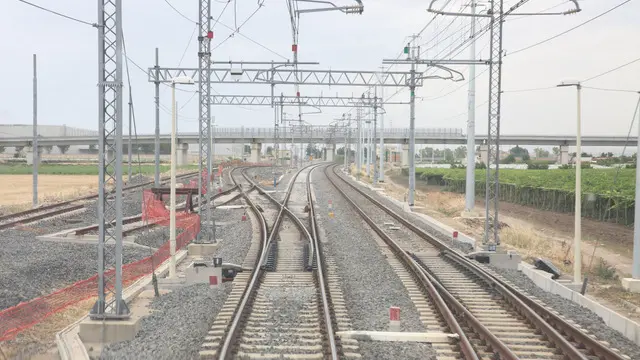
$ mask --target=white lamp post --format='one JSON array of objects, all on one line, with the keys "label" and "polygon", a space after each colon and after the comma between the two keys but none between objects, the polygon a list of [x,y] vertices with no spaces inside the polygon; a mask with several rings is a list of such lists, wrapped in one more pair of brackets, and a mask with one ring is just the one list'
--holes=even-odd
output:
[{"label": "white lamp post", "polygon": [[575,165],[576,169],[575,198],[575,213],[574,218],[575,222],[574,227],[574,282],[579,283],[582,281],[581,276],[581,198],[581,116],[581,84],[577,81],[565,81],[556,86],[561,87],[575,86],[577,91],[577,122],[576,145],[576,161]]},{"label": "white lamp post", "polygon": [[176,250],[176,145],[176,112],[175,89],[176,84],[193,85],[194,83],[193,79],[186,77],[174,77],[171,84],[172,90],[172,113],[171,136],[171,152],[170,161],[171,159],[170,182],[170,240],[170,261],[169,278],[176,278],[176,260],[175,256]]}]

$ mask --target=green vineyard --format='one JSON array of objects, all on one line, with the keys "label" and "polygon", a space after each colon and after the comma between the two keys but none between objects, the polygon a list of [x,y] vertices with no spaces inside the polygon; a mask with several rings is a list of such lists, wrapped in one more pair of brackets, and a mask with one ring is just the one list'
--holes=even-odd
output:
[{"label": "green vineyard", "polygon": [[[550,211],[572,213],[574,209],[575,197],[575,171],[562,169],[554,170],[525,170],[505,169],[500,171],[500,200]],[[609,221],[627,225],[633,224],[634,218],[635,169],[621,169],[614,184],[617,170],[613,169],[582,169],[582,216],[604,221]],[[465,192],[465,169],[451,169],[423,168],[416,170],[416,178],[430,184],[445,186],[446,190],[461,193]],[[476,170],[476,196],[484,198],[486,170]],[[407,174],[406,168],[402,173]]]}]

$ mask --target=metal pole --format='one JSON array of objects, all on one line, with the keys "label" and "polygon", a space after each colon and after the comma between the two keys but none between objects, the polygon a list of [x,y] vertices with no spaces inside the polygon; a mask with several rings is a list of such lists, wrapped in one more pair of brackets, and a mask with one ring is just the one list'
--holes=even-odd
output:
[{"label": "metal pole", "polygon": [[38,164],[40,156],[39,157],[37,122],[37,69],[36,54],[33,54],[33,127],[33,144],[32,159],[33,163],[32,167],[33,177],[33,194],[32,204],[33,208],[38,207]]},{"label": "metal pole", "polygon": [[356,148],[356,177],[359,179],[361,169],[362,165],[362,137],[361,114],[361,108],[357,106],[356,111],[356,123],[357,127],[358,137]]},{"label": "metal pole", "polygon": [[128,148],[128,182],[130,182],[132,177],[132,99],[131,88],[129,85],[129,101],[128,105],[129,125]]},{"label": "metal pole", "polygon": [[176,259],[175,255],[176,249],[176,118],[175,83],[172,83],[171,87],[172,93],[172,110],[171,133],[171,142],[170,149],[171,153],[170,158],[170,225],[170,259],[169,278],[176,278]]},{"label": "metal pole", "polygon": [[[467,133],[467,157],[466,178],[465,201],[465,212],[473,212],[475,205],[475,78],[476,76],[475,65],[471,64],[469,68],[468,110]],[[470,30],[471,43],[470,50],[470,59],[475,61],[475,44],[476,40],[475,35],[475,30],[476,18],[472,16]],[[475,0],[471,0],[471,15],[476,15],[476,4]]]},{"label": "metal pole", "polygon": [[577,84],[577,125],[576,148],[576,183],[575,208],[574,245],[574,282],[579,283],[582,281],[581,276],[581,217],[581,85]]},{"label": "metal pole", "polygon": [[[410,117],[409,140],[409,183],[408,202],[409,206],[414,206],[415,178],[415,99],[416,77],[416,66],[415,62],[411,62],[410,89]],[[415,60],[415,49],[412,48],[413,57]]]},{"label": "metal pole", "polygon": [[384,182],[384,167],[386,152],[384,145],[384,87],[382,86],[380,87],[381,93],[381,102],[380,106],[381,110],[380,117],[380,138],[379,142],[380,150],[380,158],[379,163],[378,182]]},{"label": "metal pole", "polygon": [[364,142],[365,146],[364,148],[366,156],[365,157],[365,170],[367,177],[370,177],[370,143],[369,139],[370,127],[370,120],[366,120],[365,122],[364,131]]},{"label": "metal pole", "polygon": [[[632,277],[636,279],[640,278],[640,211],[635,211],[634,216],[634,237],[633,258]],[[636,166],[636,178],[635,199],[640,199],[640,166]],[[638,149],[640,149],[640,98],[637,108],[636,106],[636,111],[638,114]],[[638,161],[636,158],[636,162]]]},{"label": "metal pole", "polygon": [[[372,162],[373,172],[373,183],[376,184],[378,183],[378,173],[376,157],[377,155],[376,146],[377,128],[377,88],[374,88],[374,93],[376,97],[374,97],[373,130],[372,148],[373,148]],[[382,146],[381,149],[382,152]]]},{"label": "metal pole", "polygon": [[155,77],[156,81],[154,82],[155,86],[155,141],[154,154],[155,162],[154,183],[155,187],[160,187],[160,115],[159,98],[160,94],[159,59],[159,52],[158,48],[155,48]]}]

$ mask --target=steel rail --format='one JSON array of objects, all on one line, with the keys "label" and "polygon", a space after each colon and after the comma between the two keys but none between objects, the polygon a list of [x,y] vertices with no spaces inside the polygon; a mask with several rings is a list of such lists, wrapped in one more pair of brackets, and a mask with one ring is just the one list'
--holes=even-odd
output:
[{"label": "steel rail", "polygon": [[[304,233],[309,243],[309,253],[307,257],[306,268],[308,271],[312,269],[313,265],[314,252],[313,239],[310,233],[303,223],[290,209],[286,207],[286,203],[280,203],[277,199],[273,198],[270,194],[266,192],[246,174],[246,168],[242,173],[246,180],[253,184],[253,186],[260,194],[265,196],[271,201],[280,207],[284,206],[284,210],[289,218],[293,221],[300,231]],[[300,170],[296,175],[292,181],[292,184],[295,183],[295,180],[301,171],[311,166],[312,165],[308,165],[308,166]],[[275,226],[274,229],[278,229]]]},{"label": "steel rail", "polygon": [[298,228],[307,238],[309,242],[309,252],[307,260],[307,270],[312,270],[314,257],[316,260],[317,268],[316,275],[320,288],[321,298],[323,305],[323,313],[325,324],[325,328],[329,342],[329,347],[331,354],[331,359],[336,360],[339,358],[334,334],[331,313],[329,308],[327,287],[323,269],[321,265],[321,255],[319,251],[317,231],[310,183],[310,176],[314,169],[322,165],[320,163],[315,165],[309,165],[299,171],[293,179],[291,184],[295,184],[295,180],[301,171],[311,167],[307,175],[306,181],[307,187],[307,199],[310,211],[309,217],[311,232],[305,227],[303,223],[291,210],[286,207],[286,202],[280,203],[268,193],[267,193],[252,180],[246,172],[246,168],[242,173],[246,180],[253,184],[256,189],[276,204],[283,207],[290,219],[295,223]]},{"label": "steel rail", "polygon": [[67,208],[57,209],[34,215],[30,217],[26,218],[19,219],[4,223],[0,224],[0,229],[4,229],[9,228],[22,223],[28,223],[43,219],[57,215],[81,209],[85,207],[85,205],[82,204],[78,205],[73,205]]},{"label": "steel rail", "polygon": [[318,234],[318,225],[316,221],[314,202],[311,184],[311,176],[313,172],[318,166],[314,167],[308,172],[306,181],[307,189],[307,199],[309,206],[309,219],[315,251],[315,255],[317,268],[317,276],[320,288],[324,316],[324,320],[332,356],[332,360],[338,360],[338,353],[333,328],[334,325],[329,306],[329,300],[330,294],[327,289],[328,285],[327,279],[326,279],[322,252]]},{"label": "steel rail", "polygon": [[445,256],[455,261],[472,272],[500,292],[505,300],[511,304],[520,315],[526,318],[543,332],[547,339],[569,359],[585,360],[589,358],[569,342],[562,334],[566,334],[571,339],[579,343],[579,346],[583,346],[590,352],[598,355],[601,360],[625,360],[622,356],[584,333],[579,329],[535,302],[527,296],[471,261],[458,251],[451,248],[443,242],[415,225],[396,212],[339,175],[334,167],[332,172],[345,183],[390,215],[424,239],[441,250],[445,252]]},{"label": "steel rail", "polygon": [[[258,265],[263,263],[267,255],[267,248],[272,241],[276,233],[275,229],[277,229],[282,220],[285,206],[281,207],[279,211],[272,230],[269,235],[267,232],[267,227],[265,218],[247,194],[244,199],[250,204],[252,210],[261,219],[262,227],[264,232],[263,237],[263,244],[255,266],[250,279],[249,283],[245,289],[240,303],[226,332],[223,344],[217,357],[221,360],[231,356],[233,342],[238,338],[240,328],[240,323],[246,315],[247,305],[251,297],[257,289],[258,278],[261,278],[265,270]],[[284,206],[289,199],[295,181],[291,181],[288,188],[285,197]],[[304,168],[297,172],[294,179]],[[230,172],[237,170],[237,167]]]},{"label": "steel rail", "polygon": [[[47,210],[58,208],[64,206],[69,205],[75,202],[94,199],[100,195],[97,192],[96,194],[88,195],[69,200],[48,205],[42,206],[36,208],[14,213],[0,216],[0,221],[9,220],[7,219],[15,218],[37,213],[42,211]],[[153,180],[149,182],[147,182],[123,188],[123,190],[130,190],[139,188],[148,185],[153,184]],[[195,171],[190,173],[179,175],[180,178],[185,177],[193,176],[197,174]],[[63,213],[66,211],[62,211],[56,213],[50,212],[51,216]],[[34,217],[33,221],[41,219],[43,217]],[[0,225],[0,230],[7,227],[3,225]],[[165,181],[169,179],[169,177],[166,177],[162,180]],[[14,225],[21,222],[19,221],[13,223]],[[72,209],[75,210],[76,208]]]},{"label": "steel rail", "polygon": [[[405,264],[418,279],[420,284],[429,294],[451,331],[459,335],[460,349],[464,355],[466,360],[475,360],[479,359],[474,348],[460,325],[436,288],[433,281],[422,271],[420,266],[390,237],[354,202],[338,185],[329,174],[330,165],[325,168],[325,174],[327,178],[343,197],[361,216],[391,249],[397,257],[400,260]],[[487,335],[482,338],[490,343],[494,350],[498,352],[504,360],[518,359],[503,343],[493,336]],[[450,296],[447,300],[451,301],[454,296]],[[482,329],[473,327],[476,331]],[[479,323],[476,319],[476,324]]]},{"label": "steel rail", "polygon": [[[86,234],[92,231],[97,231],[99,226],[98,224],[92,225],[76,229],[75,231],[75,235],[81,235]],[[137,222],[142,220],[142,214],[129,217],[123,218],[123,225],[132,223]],[[212,201],[219,197],[226,195],[238,189],[238,185],[216,194],[211,198],[211,202]],[[239,194],[239,195],[220,204],[217,206],[221,206],[239,198],[243,194]],[[135,230],[146,227],[151,224],[147,224],[138,228],[129,230],[123,231],[123,236],[125,233],[129,233]],[[186,209],[186,206],[177,207],[177,211],[181,211]],[[113,221],[106,225],[112,226],[116,223]],[[194,210],[198,208],[197,205]]]}]

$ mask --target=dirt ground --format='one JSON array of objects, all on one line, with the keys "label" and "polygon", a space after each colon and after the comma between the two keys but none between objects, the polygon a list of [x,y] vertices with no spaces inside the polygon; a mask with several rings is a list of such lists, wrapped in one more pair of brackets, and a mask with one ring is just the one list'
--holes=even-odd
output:
[{"label": "dirt ground", "polygon": [[[640,295],[626,292],[621,288],[619,278],[628,276],[631,272],[632,256],[633,228],[617,224],[601,222],[582,218],[582,253],[583,275],[589,277],[590,285],[587,293],[632,318],[640,319]],[[500,223],[506,225],[501,232],[501,239],[510,247],[515,248],[528,260],[535,256],[548,257],[566,273],[571,274],[573,258],[573,239],[574,219],[573,214],[558,213],[539,210],[511,203],[500,202]],[[483,236],[484,218],[464,218],[460,216],[464,208],[464,195],[443,191],[442,187],[426,185],[423,181],[416,181],[415,210],[429,215],[450,226],[478,239]],[[386,170],[385,184],[381,184],[387,194],[401,201],[406,198],[408,178],[402,175],[399,169]],[[481,217],[484,213],[484,199],[476,199],[475,212]]]},{"label": "dirt ground", "polygon": [[[76,197],[96,192],[98,187],[98,177],[94,175],[38,175],[38,194],[39,202],[42,203],[67,200]],[[30,207],[32,200],[32,175],[0,175],[0,207],[18,207],[26,205]]]}]

